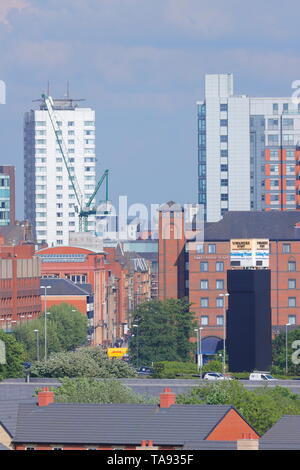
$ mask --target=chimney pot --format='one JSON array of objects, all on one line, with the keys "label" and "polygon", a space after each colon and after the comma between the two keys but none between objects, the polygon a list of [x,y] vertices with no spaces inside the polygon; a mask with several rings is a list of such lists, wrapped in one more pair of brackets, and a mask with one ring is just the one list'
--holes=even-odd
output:
[{"label": "chimney pot", "polygon": [[163,393],[160,394],[160,408],[170,408],[171,406],[176,404],[176,394],[172,392],[170,388],[165,388]]},{"label": "chimney pot", "polygon": [[51,391],[50,392],[48,387],[44,387],[38,394],[38,406],[47,406],[52,403],[54,403],[54,392]]}]

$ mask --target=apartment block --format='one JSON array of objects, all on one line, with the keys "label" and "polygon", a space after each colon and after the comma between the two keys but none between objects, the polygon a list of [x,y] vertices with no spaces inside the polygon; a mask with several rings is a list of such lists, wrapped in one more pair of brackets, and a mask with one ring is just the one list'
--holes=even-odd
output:
[{"label": "apartment block", "polygon": [[4,166],[0,166],[0,227],[6,226],[15,223],[15,166],[6,165]]},{"label": "apartment block", "polygon": [[[78,206],[71,179],[75,175],[86,203],[94,191],[96,182],[95,113],[91,108],[80,108],[77,101],[67,99],[54,99],[54,110],[59,128],[58,134],[59,140],[63,139],[68,151],[66,156],[69,169],[69,173],[66,168],[60,146],[54,131],[45,105],[42,100],[38,110],[31,110],[25,114],[24,129],[24,168],[25,190],[25,216],[36,230],[36,236],[38,243],[46,242],[50,246],[69,245],[69,233],[79,232]],[[95,216],[89,216],[88,227],[90,232],[95,232]]]},{"label": "apartment block", "polygon": [[197,102],[198,116],[198,202],[205,206],[205,217],[208,222],[217,222],[226,211],[250,211],[295,210],[300,208],[299,175],[300,117],[300,106],[291,97],[283,98],[276,97],[262,98],[234,94],[233,74],[221,74],[217,75],[205,75],[205,100]]}]

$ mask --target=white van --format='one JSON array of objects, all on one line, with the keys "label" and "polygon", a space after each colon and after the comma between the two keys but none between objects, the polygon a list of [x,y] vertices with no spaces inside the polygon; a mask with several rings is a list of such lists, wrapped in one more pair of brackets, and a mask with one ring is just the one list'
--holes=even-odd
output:
[{"label": "white van", "polygon": [[255,372],[251,374],[250,375],[249,380],[252,381],[276,381],[277,379],[273,377],[273,376],[266,372]]}]

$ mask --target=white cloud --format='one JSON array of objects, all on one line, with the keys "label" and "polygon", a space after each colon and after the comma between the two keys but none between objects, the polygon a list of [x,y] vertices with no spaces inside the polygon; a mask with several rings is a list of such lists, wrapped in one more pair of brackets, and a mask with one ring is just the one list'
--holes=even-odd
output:
[{"label": "white cloud", "polygon": [[0,23],[8,24],[8,15],[12,10],[16,10],[20,11],[29,6],[28,2],[24,0],[1,0],[0,7]]}]

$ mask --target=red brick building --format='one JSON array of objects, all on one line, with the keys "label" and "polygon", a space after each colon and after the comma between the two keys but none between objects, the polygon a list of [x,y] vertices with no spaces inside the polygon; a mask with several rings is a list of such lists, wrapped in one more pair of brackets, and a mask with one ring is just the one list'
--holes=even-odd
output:
[{"label": "red brick building", "polygon": [[161,207],[159,211],[159,267],[158,271],[159,283],[159,299],[164,300],[170,298],[180,298],[184,297],[186,293],[185,288],[185,249],[184,226],[184,216],[182,207],[173,202],[169,202]]},{"label": "red brick building", "polygon": [[10,331],[16,323],[35,318],[40,315],[41,309],[40,286],[40,261],[34,252],[34,245],[28,244],[12,246],[8,246],[1,244],[2,238],[0,240],[0,328]]},{"label": "red brick building", "polygon": [[[232,212],[226,213],[220,222],[205,224],[204,243],[186,242],[182,239],[180,244],[185,246],[185,267],[182,263],[176,263],[176,252],[173,239],[160,242],[160,274],[164,284],[160,280],[160,287],[162,291],[160,298],[164,298],[166,293],[171,297],[179,299],[182,295],[176,281],[176,269],[181,271],[177,276],[184,276],[187,294],[200,325],[203,329],[202,334],[205,343],[212,345],[222,347],[224,324],[224,312],[228,304],[228,299],[223,295],[227,293],[227,270],[232,269],[230,241],[234,239],[268,239],[270,243],[271,294],[272,322],[274,334],[288,323],[292,326],[300,326],[300,215],[298,211],[271,212]],[[169,252],[173,253],[171,258]]]},{"label": "red brick building", "polygon": [[105,254],[91,251],[86,249],[75,247],[54,247],[40,250],[37,254],[41,261],[41,273],[43,278],[64,278],[69,279],[77,284],[91,284],[93,289],[94,297],[94,329],[93,344],[98,345],[103,343],[105,338],[104,327],[104,323],[107,305],[106,300],[106,283]]}]

